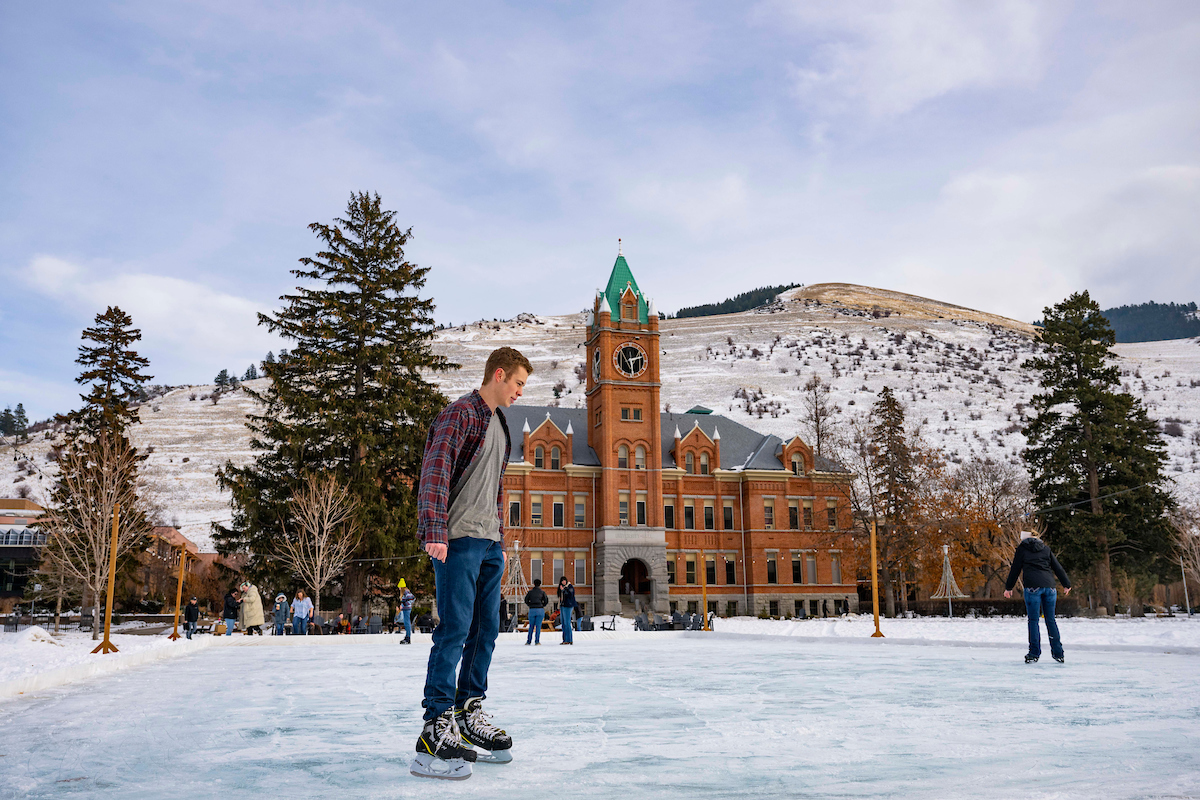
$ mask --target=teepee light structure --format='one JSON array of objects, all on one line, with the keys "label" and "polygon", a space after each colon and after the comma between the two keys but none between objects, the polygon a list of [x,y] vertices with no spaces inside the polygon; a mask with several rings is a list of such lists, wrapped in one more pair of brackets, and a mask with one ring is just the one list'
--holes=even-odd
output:
[{"label": "teepee light structure", "polygon": [[937,591],[932,595],[932,599],[947,599],[949,606],[949,614],[952,619],[953,614],[952,599],[969,597],[961,591],[954,578],[948,553],[949,545],[943,545],[944,557],[943,574]]},{"label": "teepee light structure", "polygon": [[502,602],[513,602],[519,604],[530,590],[522,569],[519,549],[520,545],[519,541],[514,541],[508,556],[501,588]]}]

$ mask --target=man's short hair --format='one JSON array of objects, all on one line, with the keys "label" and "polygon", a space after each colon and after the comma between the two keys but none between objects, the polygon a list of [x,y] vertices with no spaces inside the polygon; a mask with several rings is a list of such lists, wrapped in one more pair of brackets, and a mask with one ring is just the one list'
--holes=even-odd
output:
[{"label": "man's short hair", "polygon": [[541,579],[534,579],[533,583],[534,587],[540,587],[542,583]]},{"label": "man's short hair", "polygon": [[517,367],[523,367],[530,376],[533,372],[533,366],[528,359],[516,349],[505,346],[494,350],[489,356],[485,368],[484,384],[490,383],[497,369],[504,370],[506,378],[512,375]]}]

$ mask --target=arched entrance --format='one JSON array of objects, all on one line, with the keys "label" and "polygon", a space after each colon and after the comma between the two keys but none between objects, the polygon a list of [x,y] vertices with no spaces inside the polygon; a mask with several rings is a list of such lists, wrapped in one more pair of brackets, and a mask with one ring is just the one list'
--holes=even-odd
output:
[{"label": "arched entrance", "polygon": [[638,558],[631,558],[624,562],[621,569],[619,587],[622,612],[636,613],[641,610],[651,608],[653,592],[653,583],[648,565],[642,560]]}]

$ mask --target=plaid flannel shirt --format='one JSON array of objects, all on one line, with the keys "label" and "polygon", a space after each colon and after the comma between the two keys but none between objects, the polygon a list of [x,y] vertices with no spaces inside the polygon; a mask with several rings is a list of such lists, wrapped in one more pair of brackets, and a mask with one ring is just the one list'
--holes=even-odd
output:
[{"label": "plaid flannel shirt", "polygon": [[[477,389],[453,402],[440,412],[431,427],[425,447],[418,493],[418,539],[420,544],[449,544],[448,524],[449,498],[451,491],[481,450],[492,414]],[[498,407],[495,412],[499,417],[505,436],[504,458],[501,467],[501,478],[497,491],[497,511],[502,542],[504,536],[503,477],[511,452],[511,440],[506,420]]]}]

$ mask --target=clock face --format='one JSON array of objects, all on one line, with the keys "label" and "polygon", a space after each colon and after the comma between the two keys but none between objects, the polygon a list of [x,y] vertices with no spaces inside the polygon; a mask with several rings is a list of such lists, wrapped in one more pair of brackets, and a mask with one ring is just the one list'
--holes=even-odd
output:
[{"label": "clock face", "polygon": [[600,380],[601,366],[601,361],[602,357],[599,348],[594,351],[592,368],[593,380],[598,382]]},{"label": "clock face", "polygon": [[627,377],[636,377],[645,372],[648,364],[646,353],[637,343],[627,342],[617,348],[613,356],[614,365],[621,374]]}]

